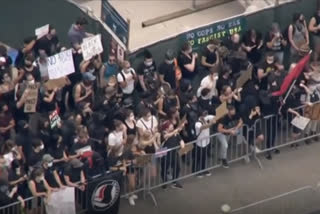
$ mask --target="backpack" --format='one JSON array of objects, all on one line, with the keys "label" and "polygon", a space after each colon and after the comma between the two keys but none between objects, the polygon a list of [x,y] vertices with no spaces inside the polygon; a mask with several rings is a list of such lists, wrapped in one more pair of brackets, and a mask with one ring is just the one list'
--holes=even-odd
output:
[{"label": "backpack", "polygon": [[[121,70],[119,73],[122,77],[124,82],[126,82],[126,80],[125,76]],[[132,69],[130,69],[130,72],[134,78],[135,80],[136,76]]]}]

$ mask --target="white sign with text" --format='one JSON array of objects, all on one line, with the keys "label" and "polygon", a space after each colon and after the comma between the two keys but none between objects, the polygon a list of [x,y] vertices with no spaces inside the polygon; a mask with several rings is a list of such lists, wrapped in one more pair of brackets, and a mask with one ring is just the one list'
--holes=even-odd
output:
[{"label": "white sign with text", "polygon": [[81,43],[81,48],[84,60],[89,60],[94,56],[99,54],[103,52],[103,49],[101,41],[101,35],[100,34],[90,37],[84,39],[82,45]]},{"label": "white sign with text", "polygon": [[35,34],[37,37],[37,39],[39,39],[48,34],[49,32],[49,24],[48,24],[46,25],[45,25],[36,29],[35,30]]},{"label": "white sign with text", "polygon": [[73,60],[72,51],[71,49],[64,51],[57,54],[53,56],[49,57],[48,56],[47,62],[48,60],[48,69],[49,79],[57,79],[68,75],[75,72],[74,64]]}]

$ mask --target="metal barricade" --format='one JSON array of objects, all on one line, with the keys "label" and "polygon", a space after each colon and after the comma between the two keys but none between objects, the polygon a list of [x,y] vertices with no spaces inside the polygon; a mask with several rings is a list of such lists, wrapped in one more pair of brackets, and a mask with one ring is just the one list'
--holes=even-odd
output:
[{"label": "metal barricade", "polygon": [[[242,160],[249,163],[249,151],[248,142],[246,141],[247,137],[243,135],[243,127],[236,136],[228,136],[217,133],[212,135],[208,138],[200,139],[186,144],[184,150],[179,146],[174,148],[164,149],[153,155],[151,162],[148,167],[147,174],[146,188],[145,193],[150,195],[155,205],[157,206],[157,202],[154,195],[151,191],[160,187],[165,187],[168,185],[173,185],[177,182],[190,177],[198,175],[203,176],[209,176],[211,170],[216,168],[221,167],[221,157],[226,151],[228,163],[230,163]],[[227,139],[229,142],[224,142],[220,139]]]}]

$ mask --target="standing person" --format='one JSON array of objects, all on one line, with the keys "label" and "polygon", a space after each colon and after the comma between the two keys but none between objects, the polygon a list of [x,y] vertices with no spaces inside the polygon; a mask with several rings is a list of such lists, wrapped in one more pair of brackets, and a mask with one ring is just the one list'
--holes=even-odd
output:
[{"label": "standing person", "polygon": [[74,187],[82,191],[86,190],[85,189],[86,181],[85,174],[83,168],[84,164],[79,160],[77,159],[73,159],[65,166],[64,173],[64,178],[67,185],[67,186],[72,187]]},{"label": "standing person", "polygon": [[279,64],[283,64],[284,56],[284,49],[287,45],[287,41],[284,37],[281,32],[280,27],[278,23],[272,23],[271,30],[267,33],[265,38],[266,46],[267,51],[273,53],[274,57],[275,55],[276,60]]},{"label": "standing person", "polygon": [[200,97],[201,91],[205,88],[209,89],[210,91],[208,97],[210,99],[211,99],[215,96],[218,96],[218,92],[216,87],[218,78],[218,73],[216,69],[211,69],[211,73],[202,79],[199,87],[197,91],[197,96]]},{"label": "standing person", "polygon": [[[182,150],[185,146],[185,144],[180,135],[179,132],[181,132],[182,127],[178,127],[176,130],[171,122],[172,121],[165,121],[162,126],[164,143],[163,141],[163,147],[170,150],[161,160],[161,176],[164,182],[168,182],[168,174],[169,170],[171,171],[172,175],[172,180],[176,180],[179,177],[180,169],[179,155],[178,155],[176,147],[180,146]],[[183,189],[182,185],[178,182],[174,181],[172,188],[178,188]]]},{"label": "standing person", "polygon": [[112,153],[113,154],[118,157],[121,157],[123,153],[124,145],[126,144],[127,138],[126,128],[124,124],[120,121],[115,119],[113,123],[114,129],[112,132],[111,131],[108,137],[108,154]]},{"label": "standing person", "polygon": [[36,38],[35,36],[31,36],[24,39],[23,44],[23,46],[20,50],[19,48],[18,54],[15,61],[15,66],[19,69],[24,66],[25,57],[29,55],[32,55],[34,48],[34,47],[36,43]]},{"label": "standing person", "polygon": [[34,65],[34,63],[35,59],[33,55],[29,55],[25,57],[23,66],[19,69],[18,77],[13,81],[16,83],[20,83],[25,80],[27,80],[27,74],[31,74],[34,78],[35,82],[40,82],[41,80],[41,74],[37,66]]},{"label": "standing person", "polygon": [[135,116],[133,111],[129,109],[128,108],[125,112],[125,116],[124,125],[126,126],[127,136],[131,135],[132,137],[132,135],[136,136],[137,134],[137,130]]},{"label": "standing person", "polygon": [[192,52],[192,46],[187,42],[182,46],[181,51],[178,57],[178,64],[181,69],[182,74],[182,78],[191,81],[193,80],[197,73],[197,62],[198,54],[194,52]]},{"label": "standing person", "polygon": [[227,160],[228,142],[230,138],[230,137],[238,135],[241,127],[242,127],[243,122],[239,115],[236,112],[236,110],[234,106],[230,105],[228,105],[228,112],[226,116],[225,116],[219,121],[218,126],[218,132],[220,133],[217,137],[220,142],[221,146],[220,151],[220,157],[222,161],[222,166],[225,168],[229,168],[229,165]]},{"label": "standing person", "polygon": [[[51,189],[44,177],[44,170],[41,168],[37,168],[32,171],[29,182],[29,188],[31,192],[34,197],[40,197],[45,199],[43,200],[47,203],[50,199],[51,193]],[[39,202],[38,200],[38,206],[42,205],[41,204],[40,200]]]},{"label": "standing person", "polygon": [[57,172],[61,172],[64,165],[68,160],[65,149],[65,145],[63,144],[63,140],[62,136],[55,134],[52,136],[50,148],[49,146],[48,151],[48,152],[53,158],[53,166],[59,171]]},{"label": "standing person", "polygon": [[42,159],[42,167],[44,171],[44,177],[48,184],[50,188],[54,191],[60,190],[59,189],[59,188],[64,189],[65,187],[62,183],[58,173],[56,169],[53,165],[54,158],[50,155],[49,154],[45,154]]},{"label": "standing person", "polygon": [[60,49],[60,45],[59,40],[56,34],[56,29],[51,25],[49,25],[49,30],[48,34],[37,40],[35,47],[36,56],[44,57],[45,58],[53,55],[57,53]]},{"label": "standing person", "polygon": [[2,102],[0,102],[0,135],[4,141],[10,138],[13,138],[14,129],[15,125],[15,120],[14,120],[12,115],[7,104]]},{"label": "standing person", "polygon": [[88,21],[83,17],[78,17],[75,24],[72,24],[68,32],[68,37],[70,41],[73,48],[77,51],[79,51],[81,48],[81,43],[82,43],[84,38],[91,36],[92,36],[92,34],[85,32],[84,28],[88,23]]},{"label": "standing person", "polygon": [[157,72],[157,69],[156,64],[151,53],[147,50],[145,50],[144,53],[144,60],[139,66],[137,70],[140,86],[142,90],[142,91],[146,92],[151,89],[155,89],[155,86],[159,80]]},{"label": "standing person", "polygon": [[[10,189],[9,184],[7,180],[3,178],[0,178],[0,207],[6,206],[11,204],[19,200],[21,204],[21,207],[24,208],[25,206],[25,204],[23,198],[17,193],[18,189],[17,185]],[[4,209],[4,214],[6,211],[8,209]]]},{"label": "standing person", "polygon": [[305,19],[303,14],[299,13],[295,13],[293,16],[293,22],[289,27],[288,31],[288,35],[289,41],[291,45],[290,54],[291,52],[291,63],[298,62],[302,57],[306,47],[309,47],[309,34]]},{"label": "standing person", "polygon": [[32,149],[28,157],[27,161],[28,167],[29,165],[29,170],[30,172],[35,168],[40,166],[41,164],[42,158],[44,154],[44,145],[40,139],[33,139],[32,142]]},{"label": "standing person", "polygon": [[161,83],[167,83],[170,85],[172,89],[176,89],[176,85],[177,81],[176,76],[176,68],[174,62],[177,59],[175,59],[173,50],[169,49],[166,53],[164,62],[159,66],[159,76]]},{"label": "standing person", "polygon": [[242,48],[246,51],[248,59],[250,60],[252,64],[255,64],[259,62],[261,58],[262,54],[262,51],[261,51],[263,44],[263,40],[261,35],[262,34],[258,32],[257,33],[255,29],[252,29],[248,31],[243,39]]},{"label": "standing person", "polygon": [[217,68],[219,64],[219,55],[218,48],[220,44],[220,41],[215,39],[211,39],[213,40],[210,40],[207,46],[203,48],[203,52],[201,58],[201,64],[206,70],[210,71],[214,68]]},{"label": "standing person", "polygon": [[116,60],[116,56],[115,55],[111,53],[108,57],[108,61],[103,65],[104,69],[101,69],[100,75],[100,79],[102,83],[102,86],[106,86],[108,85],[110,80],[115,78],[117,76],[119,69],[119,67]]},{"label": "standing person", "polygon": [[119,84],[122,91],[124,97],[122,98],[124,99],[131,96],[134,93],[135,89],[135,85],[137,78],[136,72],[135,71],[131,66],[129,61],[125,60],[123,63],[123,68],[117,75],[117,80]]},{"label": "standing person", "polygon": [[[192,170],[193,172],[202,171],[206,169],[207,165],[207,157],[208,159],[207,153],[210,148],[208,148],[210,143],[210,127],[214,124],[216,123],[214,116],[210,115],[209,116],[207,111],[201,111],[199,114],[199,118],[197,122],[193,125],[195,125],[195,133],[197,137],[197,142],[195,143],[195,147],[193,150],[193,157]],[[205,175],[207,176],[211,176],[211,174],[208,170],[197,175],[197,177],[201,178]]]},{"label": "standing person", "polygon": [[73,96],[76,108],[80,110],[84,111],[85,109],[92,108],[94,97],[94,91],[93,84],[96,79],[96,77],[92,74],[90,72],[86,72],[82,74],[82,81],[76,85],[74,87],[74,92]]},{"label": "standing person", "polygon": [[9,173],[8,180],[10,184],[11,187],[17,186],[18,190],[17,191],[18,195],[22,196],[22,197],[26,198],[28,195],[27,187],[28,187],[27,183],[28,177],[23,168],[24,168],[22,164],[21,165],[21,160],[15,159],[14,159],[11,164],[11,167]]},{"label": "standing person", "polygon": [[311,32],[311,36],[313,44],[313,50],[314,50],[316,46],[320,45],[320,7],[318,7],[317,11],[314,15],[310,20],[309,25],[309,31]]},{"label": "standing person", "polygon": [[224,86],[227,85],[231,87],[232,88],[234,88],[235,82],[233,78],[231,77],[232,71],[230,66],[228,65],[224,65],[221,72],[220,74],[219,72],[219,76],[217,80],[216,87],[219,97],[221,94],[221,92]]}]

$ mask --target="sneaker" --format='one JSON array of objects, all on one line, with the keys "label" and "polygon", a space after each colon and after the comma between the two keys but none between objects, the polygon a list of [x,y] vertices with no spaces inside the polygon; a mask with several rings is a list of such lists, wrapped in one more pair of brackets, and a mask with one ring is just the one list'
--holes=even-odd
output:
[{"label": "sneaker", "polygon": [[209,171],[205,171],[207,172],[204,172],[204,175],[208,177],[212,175]]},{"label": "sneaker", "polygon": [[274,151],[275,154],[280,154],[280,150],[276,149]]},{"label": "sneaker", "polygon": [[227,160],[225,158],[224,160],[223,158],[222,163],[223,168],[229,168],[229,165]]},{"label": "sneaker", "polygon": [[129,199],[129,203],[131,206],[135,206],[135,202],[132,196],[130,197],[129,197],[128,201]]},{"label": "sneaker", "polygon": [[173,189],[183,189],[183,187],[180,183],[176,182],[171,186]]},{"label": "sneaker", "polygon": [[136,200],[138,199],[138,196],[135,194],[133,194],[132,197],[135,201]]},{"label": "sneaker", "polygon": [[197,175],[196,174],[197,178],[203,178],[203,173],[201,173]]},{"label": "sneaker", "polygon": [[272,160],[272,156],[271,153],[269,153],[266,155],[266,159],[271,160]]}]

